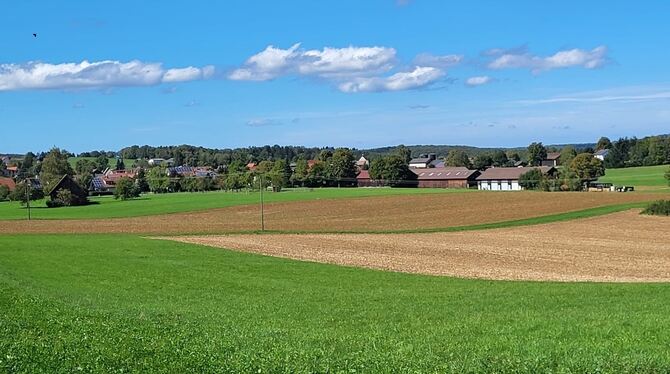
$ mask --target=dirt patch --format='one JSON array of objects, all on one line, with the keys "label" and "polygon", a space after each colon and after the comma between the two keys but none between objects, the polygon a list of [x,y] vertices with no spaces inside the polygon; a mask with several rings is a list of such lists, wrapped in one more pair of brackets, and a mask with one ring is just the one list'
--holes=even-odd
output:
[{"label": "dirt patch", "polygon": [[600,217],[557,223],[514,228],[452,233],[370,235],[366,234],[240,235],[162,238],[179,241],[295,259],[413,273],[502,280],[585,281],[612,282],[670,282],[670,219],[640,215],[638,211],[633,210]]},{"label": "dirt patch", "polygon": [[[654,193],[553,193],[531,192],[474,192],[459,194],[409,195],[267,204],[265,211],[265,222],[267,230],[336,231],[406,230],[425,228],[440,228],[521,219],[621,203],[656,200],[670,195]],[[198,234],[260,230],[259,206],[253,205],[208,210],[210,211],[114,219],[62,220],[1,221],[0,234],[35,233],[128,233],[151,234]]]}]

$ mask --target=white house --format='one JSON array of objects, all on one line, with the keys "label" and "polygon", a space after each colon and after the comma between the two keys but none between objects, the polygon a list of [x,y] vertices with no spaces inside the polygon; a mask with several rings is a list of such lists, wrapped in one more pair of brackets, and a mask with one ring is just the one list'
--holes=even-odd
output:
[{"label": "white house", "polygon": [[487,169],[481,173],[481,175],[476,178],[477,184],[479,190],[506,191],[516,191],[523,190],[519,183],[520,176],[534,169],[538,169],[544,174],[552,174],[557,170],[553,167],[549,166],[541,166],[539,167],[495,167]]},{"label": "white house", "polygon": [[436,155],[434,154],[423,154],[418,157],[419,158],[414,158],[410,160],[409,165],[410,168],[426,168],[431,167],[431,163],[436,160]]},{"label": "white house", "polygon": [[599,150],[594,153],[594,158],[596,158],[602,161],[606,158],[609,152],[609,150],[607,149],[603,149]]}]

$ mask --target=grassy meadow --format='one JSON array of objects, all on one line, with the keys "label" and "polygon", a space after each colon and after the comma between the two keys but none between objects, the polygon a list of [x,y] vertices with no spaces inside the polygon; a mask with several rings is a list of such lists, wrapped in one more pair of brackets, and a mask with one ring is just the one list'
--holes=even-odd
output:
[{"label": "grassy meadow", "polygon": [[[69,156],[68,161],[72,168],[74,168],[77,162],[78,161],[84,159],[90,160],[95,162],[97,158],[95,157],[70,157]],[[136,160],[132,159],[124,159],[124,163],[127,168],[131,168],[134,167],[135,163]],[[112,157],[113,158],[108,158],[108,162],[110,166],[110,167],[114,167],[116,164],[116,158]]]},{"label": "grassy meadow", "polygon": [[[45,201],[37,201],[31,202],[32,209],[31,214],[34,219],[86,219],[132,217],[205,210],[209,209],[259,203],[259,191],[230,192],[220,191],[211,192],[193,193],[188,192],[164,194],[146,194],[138,199],[124,201],[116,200],[111,196],[91,197],[92,205],[51,209],[46,207]],[[269,192],[264,194],[264,200],[269,203],[276,202],[305,201],[311,200],[417,194],[453,193],[476,192],[469,190],[447,189],[430,189],[356,188],[330,188],[302,189],[287,189],[277,193]],[[0,220],[17,219],[25,219],[27,215],[26,209],[17,202],[0,202]]]},{"label": "grassy meadow", "polygon": [[124,235],[50,235],[44,236],[0,236],[0,372],[61,372],[84,371],[107,372],[391,372],[579,372],[654,373],[670,371],[670,329],[670,286],[666,284],[624,284],[505,282],[445,278],[385,272],[289,260]]},{"label": "grassy meadow", "polygon": [[668,186],[668,180],[664,178],[664,174],[670,167],[670,165],[660,165],[656,166],[651,166],[613,169],[607,169],[605,176],[601,177],[598,181],[612,183],[616,185],[624,185],[633,186],[647,190],[650,189],[670,189]]}]

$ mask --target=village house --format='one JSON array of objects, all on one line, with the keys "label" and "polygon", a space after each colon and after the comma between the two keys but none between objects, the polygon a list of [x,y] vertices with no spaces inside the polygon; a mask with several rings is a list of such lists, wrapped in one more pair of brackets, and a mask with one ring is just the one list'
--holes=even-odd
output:
[{"label": "village house", "polygon": [[480,172],[476,170],[470,170],[464,167],[434,167],[436,168],[416,169],[410,169],[417,175],[418,187],[421,188],[466,188],[473,187],[477,185],[476,179]]},{"label": "village house", "polygon": [[558,152],[550,152],[549,154],[548,152],[546,158],[541,161],[541,166],[558,167],[560,164],[560,155],[562,155]]},{"label": "village house", "polygon": [[122,178],[135,178],[138,170],[134,169],[126,170],[115,170],[107,169],[102,174],[94,176],[89,185],[89,191],[99,194],[109,194],[114,192],[118,180]]},{"label": "village house", "polygon": [[14,180],[14,179],[6,177],[0,177],[0,186],[5,186],[10,190],[8,191],[12,191],[16,188],[16,184]]},{"label": "village house", "polygon": [[170,167],[166,169],[167,175],[171,177],[208,177],[213,178],[217,176],[217,174],[212,168],[208,167],[200,167],[180,166],[175,167]]},{"label": "village house", "polygon": [[596,158],[600,160],[600,161],[604,161],[607,156],[609,152],[609,150],[607,149],[603,149],[596,151],[594,154],[594,158]]},{"label": "village house", "polygon": [[476,179],[478,188],[480,190],[507,191],[516,191],[523,190],[519,183],[520,176],[534,169],[539,169],[544,175],[552,175],[556,173],[556,169],[551,166],[543,166],[539,167],[495,167],[487,169],[480,174]]},{"label": "village house", "polygon": [[370,178],[369,171],[367,170],[361,170],[358,174],[356,178],[358,187],[374,187],[378,186],[378,183],[377,183]]}]

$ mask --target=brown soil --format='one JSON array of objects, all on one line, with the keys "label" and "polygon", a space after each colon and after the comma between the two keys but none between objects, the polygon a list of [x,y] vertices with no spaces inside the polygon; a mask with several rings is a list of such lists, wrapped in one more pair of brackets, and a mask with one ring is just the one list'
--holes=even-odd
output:
[{"label": "brown soil", "polygon": [[[267,230],[334,231],[407,230],[422,228],[438,228],[504,221],[585,209],[593,207],[621,203],[653,200],[667,198],[668,194],[648,193],[612,193],[606,192],[576,193],[500,192],[464,193],[343,199],[267,204],[265,211],[265,222]],[[110,219],[66,220],[0,221],[0,234],[33,233],[103,233],[186,234],[224,233],[256,230],[260,229],[259,206],[253,205],[208,210],[200,212],[171,214],[142,217]]]},{"label": "brown soil", "polygon": [[238,235],[162,238],[167,239],[296,259],[404,272],[463,277],[508,280],[593,281],[602,282],[670,282],[670,218],[639,215],[639,211],[632,210],[606,216],[549,224],[503,229],[448,233],[414,234],[366,234]]}]

